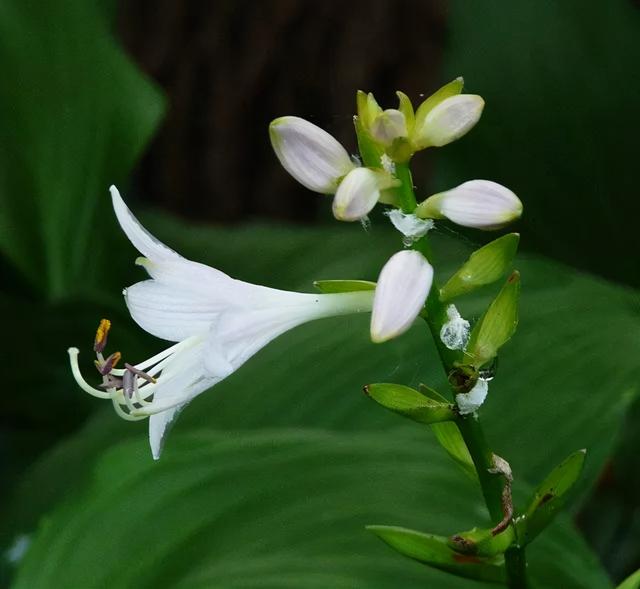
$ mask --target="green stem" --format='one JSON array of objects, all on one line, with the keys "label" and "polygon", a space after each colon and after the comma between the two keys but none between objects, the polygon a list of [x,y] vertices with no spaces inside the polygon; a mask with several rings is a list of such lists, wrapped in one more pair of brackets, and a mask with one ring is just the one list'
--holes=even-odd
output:
[{"label": "green stem", "polygon": [[[503,475],[491,472],[495,468],[494,455],[486,440],[479,417],[472,415],[461,417],[457,422],[476,469],[482,493],[493,524],[496,525],[504,519],[503,492],[506,481]],[[455,366],[459,354],[445,347],[440,338],[440,331],[446,319],[446,305],[439,300],[439,287],[434,283],[427,299],[424,316],[436,345],[444,371],[447,376]],[[526,570],[526,560],[524,548],[519,546],[512,546],[505,553],[505,564],[508,589],[527,589]],[[401,204],[404,212],[414,212],[416,201],[409,169],[406,165],[397,167],[396,176],[403,181],[399,191]],[[418,250],[433,264],[433,258],[427,235],[414,244],[414,249]]]}]

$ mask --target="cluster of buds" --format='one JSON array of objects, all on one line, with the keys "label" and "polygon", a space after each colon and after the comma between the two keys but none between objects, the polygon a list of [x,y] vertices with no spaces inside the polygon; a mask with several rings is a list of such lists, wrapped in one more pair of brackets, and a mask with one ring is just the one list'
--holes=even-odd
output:
[{"label": "cluster of buds", "polygon": [[[419,226],[425,231],[432,226],[419,221],[446,219],[463,226],[486,230],[497,229],[517,219],[522,213],[522,204],[514,193],[500,184],[484,180],[472,180],[454,188],[431,196],[419,204],[404,202],[399,191],[403,175],[411,158],[417,152],[430,147],[441,147],[459,139],[474,127],[483,112],[484,102],[480,96],[462,93],[463,79],[458,77],[425,100],[415,109],[406,94],[397,91],[399,102],[397,109],[381,109],[373,94],[357,93],[357,114],[354,118],[361,160],[350,154],[334,137],[314,124],[299,117],[287,116],[276,119],[270,124],[270,137],[275,153],[285,169],[299,182],[314,192],[334,195],[333,212],[338,221],[364,220],[378,202],[390,206],[413,218],[404,221],[404,225]],[[405,231],[392,217],[393,224],[401,231]]]}]

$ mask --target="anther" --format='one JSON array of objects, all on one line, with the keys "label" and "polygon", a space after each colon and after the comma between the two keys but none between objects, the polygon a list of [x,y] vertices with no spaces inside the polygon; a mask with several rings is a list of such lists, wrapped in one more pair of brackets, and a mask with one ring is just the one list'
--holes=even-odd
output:
[{"label": "anther", "polygon": [[124,365],[128,372],[130,372],[136,375],[150,383],[156,383],[157,379],[139,369],[132,365],[125,363]]},{"label": "anther", "polygon": [[97,353],[102,353],[106,346],[107,342],[108,334],[111,326],[111,322],[107,319],[102,319],[100,322],[96,332],[93,349]]},{"label": "anther", "polygon": [[122,378],[122,386],[123,394],[127,397],[125,398],[131,399],[133,396],[136,379],[134,373],[127,370],[124,374]]},{"label": "anther", "polygon": [[115,376],[111,374],[106,374],[103,378],[103,382],[98,386],[103,389],[117,389],[122,388],[123,384],[123,379]]},{"label": "anther", "polygon": [[121,358],[121,352],[115,352],[109,356],[102,362],[98,360],[94,361],[94,363],[99,373],[104,376],[108,375],[113,369],[117,365]]}]

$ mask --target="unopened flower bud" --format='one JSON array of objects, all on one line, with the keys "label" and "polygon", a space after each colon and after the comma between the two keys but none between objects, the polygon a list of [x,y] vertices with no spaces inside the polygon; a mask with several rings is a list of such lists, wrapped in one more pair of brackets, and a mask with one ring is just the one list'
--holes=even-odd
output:
[{"label": "unopened flower bud", "polygon": [[460,225],[485,230],[498,229],[520,217],[523,209],[522,203],[512,191],[497,183],[485,180],[472,180],[464,183],[448,191],[431,196],[418,206],[415,213],[422,218],[446,218]]},{"label": "unopened flower bud", "polygon": [[396,138],[407,138],[407,123],[404,115],[400,110],[394,109],[387,109],[375,117],[371,125],[371,134],[374,139],[385,146],[390,146]]},{"label": "unopened flower bud", "polygon": [[484,101],[479,95],[459,94],[445,99],[428,112],[420,128],[415,128],[413,140],[416,147],[421,149],[431,146],[442,146],[452,142],[464,135],[478,122],[484,107]]},{"label": "unopened flower bud", "polygon": [[374,207],[380,198],[382,190],[389,188],[397,184],[397,180],[393,179],[388,173],[367,168],[357,168],[348,173],[340,184],[336,192],[333,203],[333,212],[336,219],[344,221],[355,221],[364,218]]},{"label": "unopened flower bud", "polygon": [[371,322],[371,337],[373,342],[380,343],[393,338],[405,332],[411,325],[422,309],[424,305],[433,281],[433,268],[422,254],[414,250],[404,250],[393,255],[384,266],[380,274],[375,292]]},{"label": "unopened flower bud", "polygon": [[286,116],[277,119],[272,122],[269,129],[272,146],[281,164],[295,179],[306,187],[313,191],[325,194],[333,194],[336,190],[341,178],[356,167],[348,153],[340,143],[328,133],[319,127],[301,118],[292,116]]}]

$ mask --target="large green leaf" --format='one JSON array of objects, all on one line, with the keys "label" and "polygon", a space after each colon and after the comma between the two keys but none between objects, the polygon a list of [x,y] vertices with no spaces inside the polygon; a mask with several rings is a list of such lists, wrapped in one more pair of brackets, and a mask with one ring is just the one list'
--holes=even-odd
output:
[{"label": "large green leaf", "polygon": [[634,75],[640,60],[640,12],[631,0],[548,0],[472,2],[452,0],[449,15],[450,38],[445,59],[445,79],[464,74],[467,91],[480,94],[487,100],[482,120],[470,134],[454,144],[437,151],[437,177],[432,192],[440,191],[472,178],[485,178],[504,183],[517,193],[524,203],[524,215],[520,225],[523,246],[628,284],[640,285],[637,257],[630,253],[637,251],[637,162],[636,145],[640,130],[637,98],[640,93],[640,76]]},{"label": "large green leaf", "polygon": [[109,207],[108,186],[125,178],[159,120],[163,107],[160,95],[129,61],[115,43],[110,33],[107,3],[90,0],[55,1],[7,0],[0,3],[0,65],[6,82],[0,86],[0,126],[4,134],[0,147],[0,249],[29,281],[52,299],[83,289],[106,273],[114,223]]},{"label": "large green leaf", "polygon": [[[628,359],[640,351],[637,335],[638,315],[629,292],[541,259],[524,259],[519,262],[523,283],[519,331],[501,356],[497,375],[483,411],[488,437],[497,453],[511,461],[516,479],[536,485],[558,461],[578,446],[590,449],[584,484],[592,483],[611,449],[628,393],[637,381]],[[366,316],[321,321],[301,327],[275,341],[224,382],[195,400],[182,414],[168,440],[167,451],[176,453],[180,437],[195,429],[222,430],[285,427],[321,427],[344,432],[348,439],[368,432],[382,443],[441,457],[441,450],[427,428],[401,419],[373,404],[359,391],[368,382],[397,382],[416,387],[422,381],[446,391],[436,353],[421,322],[395,342],[375,346],[369,342]],[[327,230],[248,227],[232,231],[185,227],[166,218],[153,217],[148,225],[157,235],[186,256],[215,265],[235,276],[275,286],[312,290],[312,278],[376,278],[378,270],[396,246],[396,236],[374,227],[374,237],[353,227]],[[25,480],[5,513],[5,544],[18,533],[31,531],[43,515],[71,491],[81,495],[93,475],[95,456],[124,436],[145,436],[145,424],[128,424],[108,414],[90,422],[82,432],[46,457]],[[426,531],[445,534],[479,525],[480,506],[472,519],[431,526],[440,512],[423,509]],[[486,288],[465,298],[461,303],[462,315],[478,319],[496,292]],[[440,275],[447,277],[470,253],[456,251],[451,242],[436,243],[436,252],[448,252],[457,259],[438,263]],[[450,464],[443,464],[464,494],[474,486]],[[385,522],[379,518],[365,522],[420,527],[418,522],[398,517]],[[543,552],[551,562],[558,556],[541,538],[530,549]],[[553,536],[547,542],[576,544],[574,533],[561,540]],[[575,564],[586,555],[563,552],[563,558]],[[432,459],[423,455],[418,470],[427,467]],[[140,454],[138,465],[142,471],[149,455]],[[523,502],[530,496],[522,491],[515,499]],[[402,491],[417,489],[409,481]],[[111,342],[118,347],[116,331]]]},{"label": "large green leaf", "polygon": [[[95,464],[90,484],[79,494],[53,512],[42,525],[24,559],[13,589],[75,588],[108,589],[157,587],[204,588],[382,588],[436,586],[443,589],[465,588],[469,582],[406,560],[385,547],[363,528],[372,521],[428,525],[430,529],[445,532],[476,520],[480,501],[469,485],[461,485],[458,474],[434,446],[408,445],[402,440],[367,434],[265,430],[257,433],[196,431],[190,434],[177,433],[161,462],[150,461],[144,438],[118,444],[104,453]],[[599,589],[611,587],[580,540],[565,522],[551,533],[531,555],[531,574],[536,588]],[[581,562],[579,569],[565,571],[563,559],[556,558],[558,549]]]}]

